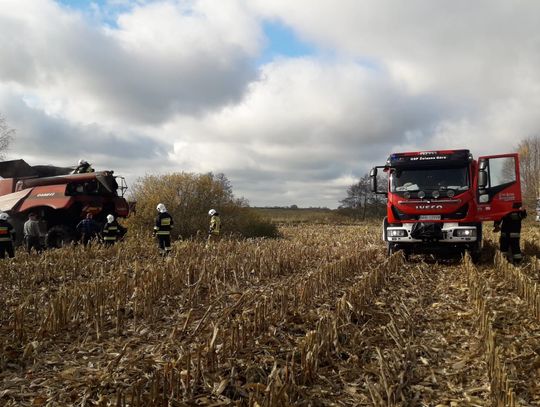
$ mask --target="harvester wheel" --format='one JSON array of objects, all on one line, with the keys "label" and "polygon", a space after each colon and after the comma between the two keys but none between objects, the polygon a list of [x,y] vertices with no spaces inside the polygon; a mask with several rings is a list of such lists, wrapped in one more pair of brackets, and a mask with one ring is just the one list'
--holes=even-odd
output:
[{"label": "harvester wheel", "polygon": [[48,230],[46,237],[46,247],[51,248],[60,248],[65,246],[71,244],[74,239],[73,235],[69,228],[62,226],[55,226]]}]

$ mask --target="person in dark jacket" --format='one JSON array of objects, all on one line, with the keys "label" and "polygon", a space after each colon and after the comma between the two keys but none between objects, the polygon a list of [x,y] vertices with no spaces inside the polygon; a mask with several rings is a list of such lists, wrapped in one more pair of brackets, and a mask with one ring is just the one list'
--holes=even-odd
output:
[{"label": "person in dark jacket", "polygon": [[106,219],[108,220],[103,227],[101,232],[103,241],[107,245],[112,245],[116,243],[125,233],[126,229],[117,222],[112,214],[108,214]]},{"label": "person in dark jacket", "polygon": [[77,224],[76,229],[78,233],[80,233],[82,242],[85,247],[93,240],[96,238],[99,232],[99,226],[96,221],[94,221],[92,213],[87,213],[86,218],[82,220]]},{"label": "person in dark jacket", "polygon": [[24,224],[23,228],[25,245],[28,253],[30,254],[33,247],[37,253],[41,253],[42,249],[41,240],[42,235],[40,229],[37,214],[33,212],[29,214],[29,218]]},{"label": "person in dark jacket", "polygon": [[15,255],[13,243],[16,237],[16,235],[13,227],[8,221],[9,217],[7,213],[2,212],[0,215],[0,259],[4,259],[7,253],[8,257],[12,259]]},{"label": "person in dark jacket", "polygon": [[161,253],[164,256],[168,255],[172,249],[171,246],[171,231],[174,225],[173,217],[168,213],[166,208],[163,203],[159,203],[156,208],[158,212],[154,227],[154,236],[156,236],[158,240],[158,246]]},{"label": "person in dark jacket", "polygon": [[523,258],[520,247],[520,242],[521,222],[526,216],[526,210],[522,210],[514,212],[508,214],[499,221],[494,223],[494,232],[500,231],[499,247],[501,252],[507,257],[508,261],[516,264],[520,262]]}]

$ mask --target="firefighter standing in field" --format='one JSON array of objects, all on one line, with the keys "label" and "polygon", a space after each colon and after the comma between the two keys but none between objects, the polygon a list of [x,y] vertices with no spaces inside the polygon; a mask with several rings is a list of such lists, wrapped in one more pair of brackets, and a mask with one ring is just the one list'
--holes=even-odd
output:
[{"label": "firefighter standing in field", "polygon": [[122,237],[125,232],[125,228],[118,224],[113,215],[110,214],[106,216],[107,221],[102,229],[102,238],[105,245],[109,246],[114,244]]},{"label": "firefighter standing in field", "polygon": [[219,214],[215,209],[210,209],[208,213],[210,217],[209,233],[207,243],[208,243],[212,240],[218,240],[220,235],[221,221]]},{"label": "firefighter standing in field", "polygon": [[500,231],[500,237],[499,242],[500,250],[507,258],[511,262],[516,264],[522,261],[522,255],[520,247],[520,242],[521,222],[526,216],[526,210],[519,210],[521,211],[509,213],[499,221],[494,222],[494,232]]},{"label": "firefighter standing in field", "polygon": [[163,256],[165,256],[169,254],[171,250],[171,231],[174,225],[173,217],[168,213],[166,208],[163,203],[159,203],[156,208],[158,215],[155,222],[153,234],[157,237],[158,241],[158,246],[160,251]]},{"label": "firefighter standing in field", "polygon": [[15,239],[15,232],[13,227],[8,221],[9,217],[7,213],[0,213],[0,259],[5,258],[7,252],[8,257],[12,258],[15,256],[13,243]]}]

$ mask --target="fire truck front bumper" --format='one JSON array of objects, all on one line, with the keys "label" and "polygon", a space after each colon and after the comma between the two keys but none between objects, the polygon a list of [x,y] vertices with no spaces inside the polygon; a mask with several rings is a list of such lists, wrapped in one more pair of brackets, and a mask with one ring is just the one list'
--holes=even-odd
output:
[{"label": "fire truck front bumper", "polygon": [[405,223],[400,226],[388,226],[384,234],[383,239],[392,243],[408,244],[423,243],[460,244],[474,243],[481,239],[480,235],[479,226],[473,225],[464,225],[460,226],[459,223]]}]

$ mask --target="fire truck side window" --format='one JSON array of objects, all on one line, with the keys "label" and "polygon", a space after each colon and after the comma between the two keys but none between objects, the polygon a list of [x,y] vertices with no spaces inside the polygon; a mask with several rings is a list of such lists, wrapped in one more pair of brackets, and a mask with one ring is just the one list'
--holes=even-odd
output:
[{"label": "fire truck side window", "polygon": [[499,158],[490,158],[489,161],[488,171],[489,187],[492,188],[511,183],[516,181],[515,162],[514,157],[503,157]]}]

